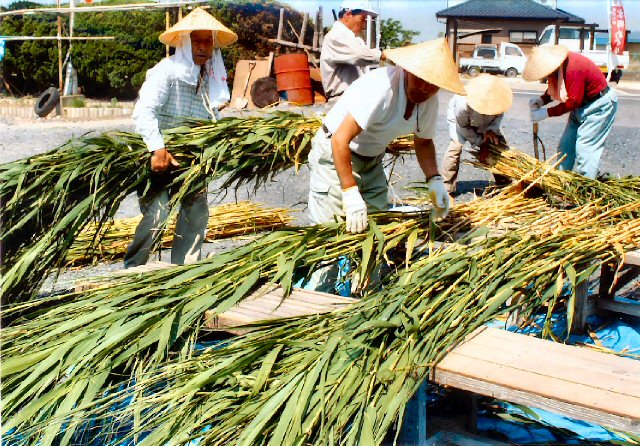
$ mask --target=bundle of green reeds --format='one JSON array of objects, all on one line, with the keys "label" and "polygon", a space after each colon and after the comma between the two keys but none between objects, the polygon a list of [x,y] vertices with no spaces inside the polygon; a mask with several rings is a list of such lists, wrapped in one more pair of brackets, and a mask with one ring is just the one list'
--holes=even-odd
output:
[{"label": "bundle of green reeds", "polygon": [[[226,204],[210,208],[206,238],[208,242],[282,228],[293,220],[288,209],[280,208],[267,208],[255,203],[245,201],[234,204]],[[123,258],[141,217],[135,217],[124,219],[119,219],[106,223],[102,228],[103,234],[96,235],[99,226],[94,223],[88,225],[79,235],[67,253],[66,260],[66,266],[78,266],[107,261],[115,261]],[[171,246],[175,224],[175,218],[169,225],[161,240],[161,246],[167,248]],[[99,242],[98,246],[94,247],[96,238]]]},{"label": "bundle of green reeds", "polygon": [[[139,135],[121,132],[109,132],[97,137],[84,137],[70,142],[51,152],[0,166],[0,201],[3,219],[0,234],[3,255],[2,304],[25,301],[31,298],[50,269],[63,264],[68,250],[84,227],[92,220],[97,222],[96,234],[102,233],[101,227],[111,218],[124,198],[132,192],[148,193],[150,185],[149,154]],[[276,112],[266,117],[225,118],[214,123],[193,122],[186,126],[167,131],[165,140],[168,149],[180,163],[174,177],[174,183],[182,185],[172,198],[174,204],[191,194],[202,189],[203,179],[224,177],[222,189],[255,180],[255,188],[278,172],[305,163],[311,140],[321,123],[319,118],[283,112]],[[410,145],[410,138],[401,138],[389,147],[401,150]]]},{"label": "bundle of green reeds", "polygon": [[[78,426],[90,413],[107,418],[114,404],[133,397],[133,402],[118,414],[134,422],[131,436],[150,431],[145,444],[183,444],[196,437],[208,444],[380,444],[394,424],[402,418],[403,408],[413,393],[447,351],[487,321],[522,305],[529,312],[546,305],[550,313],[563,297],[565,282],[575,290],[602,263],[617,257],[625,250],[640,245],[640,219],[624,220],[626,212],[638,212],[639,202],[599,219],[597,204],[558,213],[569,224],[562,231],[553,225],[520,228],[500,237],[483,237],[484,229],[468,235],[466,239],[434,254],[417,259],[380,290],[349,309],[325,315],[265,323],[263,328],[196,357],[182,354],[156,371],[139,365],[167,356],[164,351],[193,318],[185,313],[201,296],[186,301],[181,315],[168,318],[166,297],[156,296],[144,302],[137,298],[111,306],[78,314],[45,330],[31,321],[10,332],[8,349],[9,371],[3,380],[7,419],[4,430],[17,425],[30,440],[55,437],[71,412],[75,418],[69,426]],[[217,311],[223,311],[235,301],[212,290],[239,281],[227,294],[244,295],[262,273],[276,281],[290,271],[284,258],[275,273],[251,271],[246,253],[241,268],[218,269],[214,283],[188,279],[197,272],[194,268],[161,284],[171,287],[182,280],[183,299],[206,286],[216,297]],[[394,224],[394,239],[380,239],[378,233],[390,236],[389,227],[373,226],[367,235],[339,235],[355,251],[365,238],[362,259],[376,257],[377,262],[391,245],[404,241],[420,227],[412,220]],[[106,383],[109,369],[121,371],[124,363],[140,367],[131,390],[101,399],[98,387]],[[333,234],[313,229],[314,246],[326,246],[335,256],[340,245]],[[274,255],[284,249],[293,234],[274,233],[266,237]],[[167,335],[139,329],[147,321],[152,321],[163,311]],[[123,331],[137,343],[120,345],[115,354],[108,342],[123,342]],[[110,301],[132,285],[111,285]],[[71,308],[64,306],[50,312],[60,320]],[[84,334],[76,340],[62,330],[76,332],[81,322]],[[317,260],[317,248],[299,255]],[[100,310],[111,319],[120,312],[119,319],[106,325]],[[158,278],[147,284],[153,294],[159,283]],[[74,405],[88,402],[98,400],[73,411]],[[247,250],[263,258],[254,245]],[[199,273],[211,266],[200,264]],[[26,403],[19,412],[17,401]],[[153,346],[143,354],[142,346]],[[245,280],[234,279],[244,272]],[[573,294],[568,303],[570,316]]]},{"label": "bundle of green reeds", "polygon": [[[386,257],[391,257],[390,249],[403,243],[414,244],[420,234],[428,234],[429,219],[405,219],[395,214],[379,216],[380,227],[373,222],[369,234],[345,234],[341,225],[286,229],[270,233],[252,243],[197,263],[114,280],[97,289],[44,299],[35,300],[3,310],[3,317],[13,312],[22,312],[28,315],[3,330],[3,358],[1,374],[4,419],[3,434],[13,427],[23,429],[68,413],[71,408],[100,397],[104,387],[127,377],[137,369],[149,370],[168,358],[171,351],[188,358],[200,319],[208,308],[223,312],[268,281],[279,283],[288,291],[297,280],[340,255],[348,255],[358,260],[358,270],[364,278]],[[60,426],[52,425],[47,432],[53,439]]]},{"label": "bundle of green reeds", "polygon": [[638,177],[626,178],[610,178],[603,181],[595,181],[571,171],[562,171],[555,168],[559,161],[553,159],[548,162],[541,162],[530,156],[515,149],[506,150],[497,146],[490,146],[490,155],[486,163],[472,162],[471,164],[487,169],[494,173],[500,174],[521,182],[525,188],[532,184],[537,185],[549,193],[549,198],[557,197],[561,200],[574,204],[583,204],[606,197],[608,206],[623,205],[637,200],[640,193],[640,181]]}]

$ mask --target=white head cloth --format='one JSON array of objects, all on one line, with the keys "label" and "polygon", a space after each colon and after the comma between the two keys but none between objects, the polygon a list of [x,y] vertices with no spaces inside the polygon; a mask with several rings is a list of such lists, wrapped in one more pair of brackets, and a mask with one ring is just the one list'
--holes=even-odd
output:
[{"label": "white head cloth", "polygon": [[[208,102],[207,107],[216,108],[230,100],[230,94],[227,82],[227,75],[222,56],[219,48],[215,48],[216,32],[213,30],[214,48],[211,58],[205,64],[205,69],[208,76],[208,83],[206,92]],[[197,85],[198,79],[200,72],[200,67],[194,63],[192,54],[190,34],[183,34],[180,43],[176,48],[174,59],[178,66],[176,74],[179,79],[192,85]]]}]

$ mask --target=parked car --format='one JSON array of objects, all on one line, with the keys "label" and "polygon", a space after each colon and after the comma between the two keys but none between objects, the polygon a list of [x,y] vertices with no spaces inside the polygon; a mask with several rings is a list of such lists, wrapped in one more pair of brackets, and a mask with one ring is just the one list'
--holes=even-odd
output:
[{"label": "parked car", "polygon": [[497,45],[478,45],[474,50],[471,58],[460,58],[460,70],[474,77],[483,72],[498,74],[503,74],[508,77],[515,77],[522,72],[526,63],[527,59],[523,52],[517,45],[508,42],[504,42]]},{"label": "parked car", "polygon": [[[629,63],[629,54],[627,50],[621,55],[617,55],[608,50],[599,50],[595,49],[595,38],[593,42],[594,47],[590,47],[591,38],[590,31],[586,30],[583,31],[583,51],[580,50],[580,29],[573,27],[560,27],[559,39],[558,43],[567,47],[570,51],[579,52],[593,61],[605,75],[608,75],[609,67],[609,57],[611,57],[611,64],[613,68],[610,81],[618,82],[622,75],[622,71],[628,69]],[[539,46],[555,45],[555,25],[550,25],[544,29],[539,40]]]}]

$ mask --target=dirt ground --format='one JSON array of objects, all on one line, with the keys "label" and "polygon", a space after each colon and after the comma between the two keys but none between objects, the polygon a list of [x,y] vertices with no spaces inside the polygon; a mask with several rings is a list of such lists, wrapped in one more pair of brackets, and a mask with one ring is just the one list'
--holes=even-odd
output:
[{"label": "dirt ground", "polygon": [[[94,121],[66,121],[58,117],[33,120],[0,117],[0,164],[6,162],[46,152],[64,143],[69,139],[91,133],[99,133],[113,129],[133,131],[134,127],[131,118]],[[601,161],[601,171],[617,176],[640,175],[640,123],[640,89],[619,89],[619,105],[618,114]],[[296,211],[296,223],[303,225],[311,223],[306,214],[309,172],[307,167],[303,166],[298,173],[291,169],[277,176],[266,185],[254,191],[252,184],[220,195],[219,183],[214,182],[210,187],[209,201],[211,205],[249,199],[266,205],[286,207]],[[535,94],[540,94],[542,87],[517,81],[513,84],[514,96],[513,108],[506,113],[502,126],[503,132],[511,145],[533,156],[531,125],[527,102]],[[406,197],[410,195],[405,186],[424,180],[414,156],[407,156],[396,162],[392,178],[391,197]],[[490,183],[491,175],[485,171],[463,164],[460,171],[457,200],[464,201],[471,199],[475,193],[480,193]],[[540,135],[547,148],[547,156],[553,154],[562,133],[567,116],[545,120],[540,125]],[[440,107],[435,141],[437,150],[438,160],[442,159],[449,141],[446,111],[451,94],[440,92]],[[120,262],[62,276],[57,287],[80,276],[102,274],[110,270],[123,268]],[[136,196],[129,196],[118,211],[117,217],[135,216],[139,213]],[[207,244],[203,255],[212,255],[228,247],[229,243]],[[324,110],[321,105],[305,109],[305,113],[322,114]],[[168,253],[163,251],[162,260],[168,259]]]}]

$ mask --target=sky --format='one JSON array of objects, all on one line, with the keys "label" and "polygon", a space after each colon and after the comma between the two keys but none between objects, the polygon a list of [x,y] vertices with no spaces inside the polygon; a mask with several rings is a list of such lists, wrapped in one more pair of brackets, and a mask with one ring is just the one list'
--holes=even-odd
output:
[{"label": "sky", "polygon": [[[437,37],[438,33],[445,30],[444,24],[437,21],[435,17],[436,12],[462,2],[459,0],[371,0],[371,4],[381,15],[382,19],[391,18],[401,21],[405,29],[420,31],[421,35],[415,38],[414,42],[431,39]],[[608,28],[608,0],[556,0],[559,8],[583,18],[588,23],[598,23],[601,28]],[[341,0],[280,0],[302,12],[309,12],[312,19],[320,5],[323,9],[323,26],[330,26],[333,22],[332,9],[338,10]],[[640,0],[623,0],[627,25],[627,29],[631,31],[640,31]]]},{"label": "sky", "polygon": [[[391,18],[402,21],[403,28],[422,32],[414,41],[416,42],[437,37],[438,33],[444,31],[444,24],[439,23],[435,17],[436,12],[461,2],[461,0],[371,0],[371,5],[380,12],[382,19]],[[562,9],[585,19],[586,23],[598,23],[601,28],[608,28],[607,23],[608,19],[608,0],[556,0],[558,8]],[[341,0],[279,0],[302,12],[308,12],[313,19],[319,6],[323,6],[323,26],[330,26],[333,22],[331,10],[339,8]],[[622,0],[624,5],[627,24],[627,29],[633,31],[640,31],[640,0]],[[55,4],[55,0],[34,0],[39,3],[48,4]],[[15,0],[0,0],[0,6],[7,6]],[[550,4],[553,0],[539,0]],[[79,3],[84,0],[75,0]],[[69,0],[63,0],[67,4]]]}]

